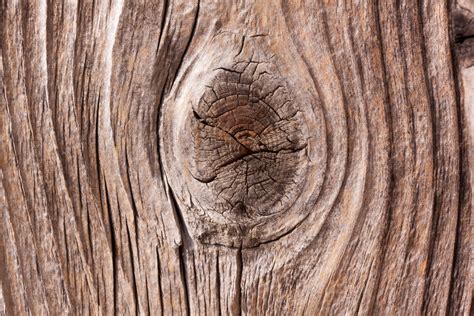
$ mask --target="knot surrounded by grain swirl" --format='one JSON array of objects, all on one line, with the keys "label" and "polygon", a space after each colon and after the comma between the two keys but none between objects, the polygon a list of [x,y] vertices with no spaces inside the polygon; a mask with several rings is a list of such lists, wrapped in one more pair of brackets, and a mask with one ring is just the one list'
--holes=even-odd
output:
[{"label": "knot surrounded by grain swirl", "polygon": [[[186,70],[185,75],[165,103],[160,134],[165,173],[178,208],[182,211],[184,222],[192,238],[204,244],[214,244],[238,248],[249,248],[277,240],[295,230],[310,214],[323,185],[326,167],[326,127],[316,92],[302,88],[310,79],[307,74],[299,72],[298,67],[286,61],[291,59],[286,51],[277,53],[271,45],[271,38],[260,36],[240,40],[238,36],[222,33],[222,38],[211,43]],[[223,39],[235,43],[234,49],[226,52],[226,48],[219,46]]]}]

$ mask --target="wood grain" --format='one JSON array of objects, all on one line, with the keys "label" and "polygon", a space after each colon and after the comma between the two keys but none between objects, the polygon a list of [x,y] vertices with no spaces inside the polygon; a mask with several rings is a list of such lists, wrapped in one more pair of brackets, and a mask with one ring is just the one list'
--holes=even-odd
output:
[{"label": "wood grain", "polygon": [[173,315],[468,315],[472,314],[472,213],[474,94],[473,1],[386,0],[318,0],[246,1],[178,0],[103,1],[85,0],[1,0],[0,9],[0,315],[118,314]]}]

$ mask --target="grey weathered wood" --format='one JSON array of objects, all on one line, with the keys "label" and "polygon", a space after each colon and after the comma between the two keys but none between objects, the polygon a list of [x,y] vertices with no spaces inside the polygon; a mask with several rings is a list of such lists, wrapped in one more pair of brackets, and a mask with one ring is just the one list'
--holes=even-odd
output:
[{"label": "grey weathered wood", "polygon": [[[85,314],[241,315],[390,314],[413,315],[436,314],[465,315],[472,313],[472,181],[474,120],[473,1],[355,0],[214,1],[208,0],[18,1],[2,0],[0,12],[0,315]],[[229,93],[229,98],[207,110],[208,100]],[[236,84],[247,84],[240,105]],[[229,128],[241,124],[239,133]]]}]

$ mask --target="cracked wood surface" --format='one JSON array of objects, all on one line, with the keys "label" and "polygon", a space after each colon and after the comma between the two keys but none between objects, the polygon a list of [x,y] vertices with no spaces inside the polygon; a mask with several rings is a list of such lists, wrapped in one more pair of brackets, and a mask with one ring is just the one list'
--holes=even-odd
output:
[{"label": "cracked wood surface", "polygon": [[0,315],[118,314],[173,315],[319,315],[333,314],[472,315],[472,182],[474,119],[473,0],[458,0],[458,5],[446,0],[345,0],[220,1],[202,0],[34,0],[0,0]]}]

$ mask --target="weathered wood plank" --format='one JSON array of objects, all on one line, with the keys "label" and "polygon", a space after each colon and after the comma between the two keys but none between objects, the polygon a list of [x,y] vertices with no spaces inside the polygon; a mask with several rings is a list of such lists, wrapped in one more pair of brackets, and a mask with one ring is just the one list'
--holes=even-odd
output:
[{"label": "weathered wood plank", "polygon": [[440,1],[389,0],[311,1],[116,0],[2,1],[0,10],[0,315],[84,314],[211,315],[441,314],[466,315],[472,313],[472,181],[474,120],[473,7],[472,0]]}]

